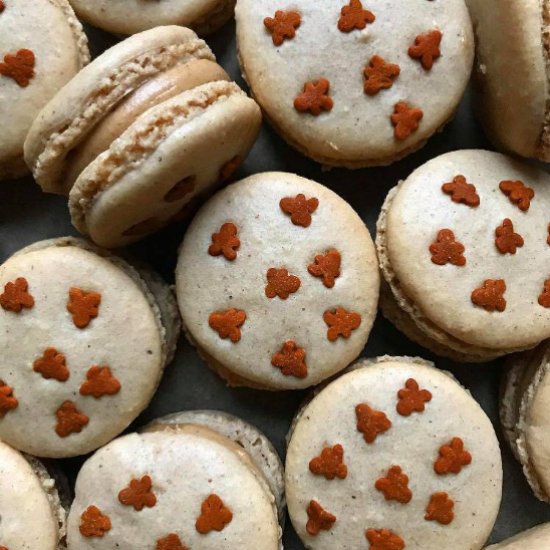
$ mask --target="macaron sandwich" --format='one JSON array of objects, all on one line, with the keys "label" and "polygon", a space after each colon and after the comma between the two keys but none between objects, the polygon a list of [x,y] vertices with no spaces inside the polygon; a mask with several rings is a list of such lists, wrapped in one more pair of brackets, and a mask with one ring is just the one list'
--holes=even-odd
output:
[{"label": "macaron sandwich", "polygon": [[193,31],[182,27],[170,26],[156,28],[133,36],[115,46],[96,59],[65,86],[42,111],[32,126],[25,144],[25,157],[43,191],[69,195],[69,204],[73,225],[98,244],[109,248],[128,244],[164,226],[182,211],[192,198],[208,192],[210,188],[228,179],[244,159],[253,144],[261,123],[260,110],[216,63],[211,50]]}]

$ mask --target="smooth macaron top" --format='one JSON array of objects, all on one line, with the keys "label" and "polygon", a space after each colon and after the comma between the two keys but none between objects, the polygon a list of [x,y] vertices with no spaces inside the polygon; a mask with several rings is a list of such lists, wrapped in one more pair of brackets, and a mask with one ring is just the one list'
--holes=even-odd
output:
[{"label": "smooth macaron top", "polygon": [[365,361],[324,388],[298,415],[290,439],[286,463],[286,485],[288,506],[293,525],[307,547],[315,550],[341,548],[395,548],[414,550],[439,550],[446,547],[455,550],[478,550],[482,548],[492,529],[501,501],[502,469],[499,445],[491,423],[478,404],[450,375],[434,368],[432,364],[419,359],[383,357],[373,361]]},{"label": "smooth macaron top", "polygon": [[541,550],[547,548],[550,543],[550,523],[545,523],[531,529],[523,532],[513,537],[498,544],[489,546],[486,550]]},{"label": "smooth macaron top", "polygon": [[77,455],[92,451],[116,436],[145,408],[156,388],[169,352],[159,307],[138,274],[122,260],[103,256],[78,241],[68,239],[45,243],[42,248],[35,245],[11,257],[0,268],[0,332],[3,336],[3,349],[0,364],[0,438],[19,449],[34,455],[57,458]]},{"label": "smooth macaron top", "polygon": [[199,351],[213,367],[233,375],[243,383],[274,389],[295,389],[311,386],[341,370],[357,357],[365,345],[376,314],[379,280],[372,240],[363,222],[348,204],[333,192],[319,184],[292,174],[274,172],[255,175],[230,186],[213,197],[196,216],[187,232],[180,250],[176,276],[177,297],[186,332]]},{"label": "smooth macaron top", "polygon": [[[325,164],[358,167],[390,163],[418,148],[451,117],[462,96],[470,75],[474,49],[471,23],[464,0],[437,2],[420,1],[404,5],[383,0],[341,2],[301,0],[288,4],[273,0],[238,0],[236,10],[238,46],[242,68],[253,94],[273,124],[289,142],[302,152]],[[391,115],[397,116],[394,126]]]},{"label": "smooth macaron top", "polygon": [[0,524],[0,547],[9,550],[31,550],[38,548],[45,550],[60,550],[58,545],[61,535],[61,526],[59,522],[59,511],[53,509],[53,499],[47,494],[56,491],[53,480],[48,478],[41,479],[33,467],[22,454],[4,443],[0,442],[0,512],[2,520]]},{"label": "smooth macaron top", "polygon": [[473,21],[477,40],[476,75],[480,93],[478,107],[490,138],[509,151],[528,157],[535,157],[545,160],[550,160],[550,140],[547,129],[548,121],[549,74],[548,67],[548,26],[550,22],[549,4],[547,0],[467,0]]},{"label": "smooth macaron top", "polygon": [[378,248],[384,273],[401,305],[415,311],[419,317],[426,318],[441,331],[469,345],[479,346],[505,353],[515,349],[532,347],[550,336],[550,239],[549,235],[550,179],[546,173],[496,153],[478,150],[465,150],[442,155],[421,166],[387,197],[378,236],[384,238],[384,246]]},{"label": "smooth macaron top", "polygon": [[80,24],[66,0],[3,0],[0,9],[0,94],[3,107],[0,116],[2,131],[0,138],[0,179],[22,175],[27,170],[23,161],[23,144],[27,133],[34,119],[45,105],[89,60],[87,41]]},{"label": "smooth macaron top", "polygon": [[116,440],[100,450],[86,462],[80,472],[76,483],[75,498],[69,517],[68,532],[68,545],[71,550],[94,548],[110,550],[118,546],[141,550],[173,548],[200,548],[206,550],[225,548],[237,548],[261,550],[279,550],[279,527],[274,499],[267,486],[231,446],[231,442],[214,433],[209,437],[207,428],[191,428],[187,430],[170,429],[141,434],[132,434]]}]

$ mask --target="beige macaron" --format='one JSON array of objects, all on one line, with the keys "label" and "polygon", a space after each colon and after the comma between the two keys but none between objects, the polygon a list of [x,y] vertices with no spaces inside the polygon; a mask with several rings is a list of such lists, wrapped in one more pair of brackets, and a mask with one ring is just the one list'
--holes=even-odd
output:
[{"label": "beige macaron", "polygon": [[66,550],[66,519],[69,497],[65,479],[56,475],[56,480],[41,462],[30,456],[22,454],[0,441],[0,548],[8,550]]},{"label": "beige macaron", "polygon": [[486,548],[486,550],[545,550],[550,547],[550,523],[545,523],[523,532],[513,537],[498,544],[492,545]]},{"label": "beige macaron", "polygon": [[37,181],[45,191],[69,195],[69,203],[73,224],[96,243],[109,248],[128,244],[166,225],[196,196],[201,195],[230,177],[244,159],[255,140],[261,121],[260,109],[225,73],[206,44],[190,30],[182,27],[170,26],[156,28],[133,36],[115,46],[96,59],[65,86],[43,110],[33,125],[25,145],[26,159]]},{"label": "beige macaron", "polygon": [[491,532],[500,506],[503,476],[499,446],[492,424],[477,402],[451,375],[435,368],[433,364],[418,358],[386,357],[360,361],[347,372],[323,388],[297,415],[291,429],[286,461],[286,491],[290,518],[305,547],[314,550],[354,549],[429,550],[481,550]]},{"label": "beige macaron", "polygon": [[243,74],[266,116],[281,136],[302,153],[325,165],[353,168],[390,164],[420,148],[452,118],[468,83],[474,56],[474,42],[470,18],[464,0],[390,2],[386,0],[296,0],[290,3],[277,0],[238,0],[236,8],[238,49]]},{"label": "beige macaron", "polygon": [[67,83],[90,59],[86,37],[81,26],[67,0],[1,0],[0,5],[0,105],[0,180],[22,176],[28,171],[23,158],[23,144],[33,120],[59,89]]},{"label": "beige macaron", "polygon": [[500,413],[503,429],[515,455],[522,465],[526,477],[535,494],[539,499],[550,503],[550,344],[545,343],[534,350],[514,356],[509,361],[509,368],[504,379]]},{"label": "beige macaron", "polygon": [[186,334],[206,362],[232,385],[242,385],[274,390],[304,388],[316,384],[340,371],[358,357],[367,342],[377,309],[379,279],[373,242],[364,223],[350,205],[329,189],[315,182],[289,173],[271,172],[249,177],[224,189],[207,202],[190,225],[180,249],[176,275],[177,296]]},{"label": "beige macaron", "polygon": [[477,57],[475,74],[478,90],[477,107],[489,138],[498,146],[508,151],[527,157],[550,161],[550,124],[549,95],[550,59],[549,54],[550,4],[549,0],[467,0],[473,21],[477,42]]},{"label": "beige macaron", "polygon": [[125,429],[149,403],[159,383],[164,367],[173,357],[180,327],[175,301],[169,288],[159,277],[143,266],[136,268],[124,260],[81,240],[63,238],[37,243],[18,252],[0,267],[0,332],[3,336],[0,364],[0,438],[20,450],[38,456],[59,458],[85,454],[105,444]]},{"label": "beige macaron", "polygon": [[384,281],[381,302],[383,314],[410,338],[437,353],[461,361],[484,362],[509,353],[531,348],[550,337],[550,177],[545,172],[497,153],[479,150],[463,150],[442,155],[421,166],[388,194],[378,221],[376,242]]},{"label": "beige macaron", "polygon": [[251,425],[233,416],[213,411],[190,411],[159,419],[146,427],[144,431],[119,438],[97,452],[82,467],[76,482],[75,497],[68,520],[68,550],[128,548],[135,550],[180,550],[188,548],[206,550],[222,549],[280,550],[282,533],[278,515],[284,513],[283,467],[274,449],[264,435]]}]

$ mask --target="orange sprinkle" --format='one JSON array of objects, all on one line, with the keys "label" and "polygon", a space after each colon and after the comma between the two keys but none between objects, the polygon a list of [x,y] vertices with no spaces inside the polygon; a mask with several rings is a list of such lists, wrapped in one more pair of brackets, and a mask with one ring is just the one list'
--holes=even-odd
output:
[{"label": "orange sprinkle", "polygon": [[450,442],[442,446],[439,451],[439,457],[434,464],[434,470],[439,475],[445,475],[450,473],[457,474],[461,472],[463,466],[469,465],[472,461],[472,457],[470,453],[464,449],[464,442],[459,437],[454,437]]},{"label": "orange sprinkle", "polygon": [[425,70],[431,70],[435,61],[441,56],[440,46],[443,34],[438,30],[434,30],[417,36],[413,45],[409,48],[408,53],[411,58],[419,61]]},{"label": "orange sprinkle", "polygon": [[196,522],[196,530],[201,534],[207,534],[212,531],[221,531],[233,520],[233,515],[230,509],[226,507],[221,498],[217,494],[212,494],[201,504],[201,514]]},{"label": "orange sprinkle", "polygon": [[309,469],[314,475],[323,476],[328,480],[334,480],[335,478],[344,479],[348,476],[348,467],[343,463],[344,449],[342,445],[338,444],[331,447],[326,447],[322,450],[321,455],[312,459],[309,464]]},{"label": "orange sprinkle", "polygon": [[132,479],[128,487],[120,491],[118,497],[120,503],[126,506],[132,506],[136,511],[140,511],[145,507],[151,508],[155,506],[157,502],[156,496],[152,490],[152,479],[148,474],[139,479]]},{"label": "orange sprinkle", "polygon": [[342,7],[341,11],[341,15],[338,22],[338,29],[342,32],[348,33],[354,30],[361,30],[365,29],[366,25],[374,22],[376,18],[372,12],[363,8],[363,6],[360,0],[350,0],[349,4]]},{"label": "orange sprinkle", "polygon": [[472,292],[471,297],[472,302],[476,305],[484,308],[486,311],[491,312],[497,311],[502,312],[506,310],[506,301],[503,295],[506,290],[506,282],[502,279],[494,280],[490,279],[484,281],[482,287],[476,289]]},{"label": "orange sprinkle", "polygon": [[458,203],[463,203],[471,207],[477,207],[480,203],[480,198],[476,191],[476,187],[474,185],[467,182],[465,177],[461,175],[458,175],[453,178],[452,182],[446,183],[442,185],[443,192],[451,196],[451,200]]},{"label": "orange sprinkle", "polygon": [[337,250],[333,249],[327,252],[323,255],[316,255],[313,263],[308,266],[308,272],[313,276],[322,278],[324,286],[328,288],[333,288],[335,284],[335,279],[340,276],[341,256]]},{"label": "orange sprinkle", "polygon": [[188,547],[184,546],[181,540],[177,534],[172,533],[157,541],[156,550],[189,550]]},{"label": "orange sprinkle", "polygon": [[306,526],[307,532],[312,536],[317,536],[321,530],[329,531],[337,520],[336,516],[326,511],[316,500],[311,500],[307,510],[308,520]]},{"label": "orange sprinkle", "polygon": [[230,309],[225,311],[217,312],[212,313],[209,317],[209,326],[219,334],[220,338],[225,339],[229,338],[234,343],[240,341],[241,337],[241,332],[240,328],[244,323],[246,319],[246,314],[244,311],[235,309]]},{"label": "orange sprinkle", "polygon": [[357,430],[362,433],[366,442],[372,444],[379,435],[387,431],[391,428],[392,424],[384,412],[372,409],[368,404],[363,403],[356,406],[355,410],[357,419]]},{"label": "orange sprinkle", "polygon": [[101,512],[100,509],[92,505],[87,508],[81,515],[81,520],[79,529],[81,534],[85,537],[89,538],[94,537],[103,537],[112,527],[111,521],[109,517]]},{"label": "orange sprinkle", "polygon": [[4,291],[0,296],[0,306],[4,309],[16,313],[20,313],[23,308],[31,309],[34,305],[34,298],[28,291],[28,283],[26,279],[22,277],[18,277],[15,281],[6,283]]},{"label": "orange sprinkle", "polygon": [[4,62],[0,64],[0,75],[11,78],[21,87],[27,87],[32,79],[35,75],[34,69],[35,65],[35,55],[30,49],[20,49],[14,54],[6,54],[4,57]]},{"label": "orange sprinkle", "polygon": [[418,130],[419,124],[423,117],[423,111],[418,108],[412,107],[404,101],[399,101],[394,108],[394,114],[391,115],[391,121],[394,128],[394,135],[396,139],[402,141],[408,138],[410,135]]},{"label": "orange sprinkle", "polygon": [[87,371],[86,379],[81,385],[80,390],[80,394],[84,396],[92,396],[97,399],[107,395],[110,396],[117,394],[121,388],[121,384],[112,374],[111,369],[107,366],[98,366],[94,365]]},{"label": "orange sprinkle", "polygon": [[286,300],[290,294],[297,292],[301,285],[301,280],[297,277],[289,274],[288,270],[283,268],[279,269],[275,268],[270,268],[267,272],[267,280],[268,282],[265,288],[265,293],[267,297],[271,299],[277,296],[281,299]]},{"label": "orange sprinkle", "polygon": [[298,347],[294,341],[287,341],[283,346],[279,352],[274,354],[271,361],[273,366],[279,368],[284,376],[293,376],[302,379],[307,377],[308,371],[305,361],[306,353],[304,349]]},{"label": "orange sprinkle", "polygon": [[356,330],[361,324],[361,316],[357,313],[348,311],[342,307],[331,311],[327,310],[322,317],[329,328],[327,332],[327,338],[332,342],[336,341],[338,337],[349,338],[351,335],[352,331]]},{"label": "orange sprinkle", "polygon": [[86,292],[79,288],[74,288],[74,287],[69,290],[69,300],[67,304],[67,309],[72,316],[75,326],[81,329],[86,328],[89,324],[92,318],[96,318],[98,316],[99,306],[101,302],[101,294],[94,292]]},{"label": "orange sprinkle", "polygon": [[498,226],[495,231],[495,245],[501,254],[515,254],[518,247],[523,247],[524,243],[522,236],[514,232],[514,227],[512,221],[507,218],[503,220],[502,225]]},{"label": "orange sprinkle", "polygon": [[308,112],[315,116],[319,116],[322,111],[331,111],[333,107],[333,100],[328,94],[330,87],[330,81],[324,78],[320,78],[319,80],[306,83],[303,88],[303,92],[296,97],[294,101],[294,106],[297,111],[302,112]]},{"label": "orange sprinkle", "polygon": [[299,194],[294,197],[286,197],[280,200],[280,209],[286,214],[290,215],[293,224],[304,227],[309,227],[312,221],[312,217],[311,214],[315,212],[319,205],[319,200],[314,197],[307,199],[303,194]]},{"label": "orange sprinkle", "polygon": [[89,417],[79,411],[76,406],[72,401],[67,400],[56,410],[57,424],[55,430],[59,437],[67,437],[72,434],[81,432],[84,427],[89,423]]},{"label": "orange sprinkle", "polygon": [[448,525],[454,520],[454,502],[446,492],[439,492],[431,495],[429,504],[426,509],[425,519],[428,521],[436,521],[443,525]]},{"label": "orange sprinkle", "polygon": [[385,62],[385,59],[377,55],[371,57],[369,64],[364,68],[364,90],[366,94],[372,96],[376,95],[383,90],[390,89],[393,85],[400,73],[400,69],[399,65]]},{"label": "orange sprinkle", "polygon": [[388,471],[385,477],[378,479],[375,484],[375,488],[379,491],[383,493],[386,500],[394,500],[403,504],[408,504],[411,500],[413,495],[408,486],[409,480],[408,476],[403,473],[401,467],[397,466],[392,466]]},{"label": "orange sprinkle", "polygon": [[293,39],[296,34],[296,29],[301,25],[301,17],[299,13],[295,11],[286,11],[278,10],[275,14],[274,18],[268,17],[264,18],[264,24],[266,28],[272,35],[272,41],[275,46],[281,46],[286,39]]},{"label": "orange sprinkle", "polygon": [[413,379],[411,378],[406,381],[405,388],[398,390],[398,403],[396,407],[398,413],[403,416],[409,416],[414,412],[423,412],[425,409],[425,403],[431,401],[433,395],[428,390],[420,389],[418,383]]},{"label": "orange sprinkle", "polygon": [[431,259],[434,264],[439,265],[445,265],[449,263],[456,266],[464,266],[466,263],[466,259],[463,254],[465,250],[464,245],[456,240],[453,231],[449,229],[443,229],[438,232],[436,241],[430,245],[429,250],[431,254]]},{"label": "orange sprinkle", "polygon": [[239,249],[241,242],[237,236],[238,230],[235,224],[231,223],[224,223],[220,228],[219,232],[212,234],[212,243],[209,247],[208,252],[211,256],[218,256],[223,255],[228,261],[234,261],[237,257],[237,250]]},{"label": "orange sprinkle", "polygon": [[0,381],[0,418],[2,418],[9,412],[17,408],[18,406],[18,401],[13,394],[14,389],[1,380]]},{"label": "orange sprinkle", "polygon": [[71,374],[66,366],[66,359],[64,355],[58,352],[56,348],[50,347],[44,351],[42,356],[34,361],[33,366],[34,371],[41,374],[46,379],[54,379],[60,382],[66,382]]},{"label": "orange sprinkle", "polygon": [[535,193],[533,189],[526,186],[522,181],[502,181],[499,185],[500,190],[509,198],[510,202],[517,205],[520,210],[524,211],[528,211],[530,206],[531,201],[534,197]]}]

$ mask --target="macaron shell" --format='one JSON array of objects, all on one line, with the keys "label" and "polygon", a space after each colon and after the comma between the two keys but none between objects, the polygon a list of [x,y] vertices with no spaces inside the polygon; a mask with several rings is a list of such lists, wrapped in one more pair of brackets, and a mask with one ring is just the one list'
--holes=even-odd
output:
[{"label": "macaron shell", "polygon": [[[413,8],[385,0],[372,0],[363,3],[377,18],[364,29],[345,33],[338,29],[340,10],[349,2],[326,0],[299,0],[289,5],[275,0],[238,0],[236,8],[237,34],[241,67],[255,97],[272,123],[285,139],[305,154],[324,164],[356,168],[372,165],[388,164],[422,146],[428,138],[451,118],[462,96],[468,81],[473,61],[473,37],[469,15],[463,0],[436,2],[415,2]],[[386,61],[400,65],[401,71],[392,88],[371,97],[364,93],[363,69],[373,55],[381,55]],[[329,94],[334,103],[332,110],[316,116],[296,111],[293,100],[303,91],[304,84],[322,77],[330,81]],[[434,29],[442,30],[441,58],[436,61],[431,71],[427,71],[406,53],[418,35]],[[423,110],[424,115],[418,131],[404,141],[396,140],[390,118],[398,101],[405,101]],[[293,10],[301,14],[301,23],[294,38],[287,40],[280,46],[275,46],[263,22],[266,17],[273,17],[277,10]]]},{"label": "macaron shell", "polygon": [[52,509],[46,493],[39,478],[25,458],[21,454],[4,443],[0,443],[0,512],[2,520],[0,524],[0,545],[12,550],[30,550],[38,548],[45,550],[58,550],[59,531],[58,526],[58,519]]},{"label": "macaron shell", "polygon": [[21,87],[13,79],[0,76],[0,102],[7,108],[2,108],[1,121],[2,131],[0,137],[0,179],[22,175],[28,171],[23,159],[23,145],[27,133],[34,119],[43,107],[64,84],[69,80],[89,61],[89,55],[86,38],[79,23],[66,0],[6,0],[4,9],[0,15],[0,62],[9,54],[13,55],[22,49],[32,50],[35,57],[34,76],[27,87]]},{"label": "macaron shell", "polygon": [[225,0],[165,0],[161,2],[152,2],[148,0],[95,0],[91,3],[87,0],[71,0],[71,4],[79,16],[91,24],[104,29],[113,33],[129,35],[162,25],[180,25],[186,27],[192,27],[197,20],[204,20],[222,10],[231,1]]},{"label": "macaron shell", "polygon": [[[186,547],[204,550],[218,550],[222,548],[253,548],[259,550],[279,550],[279,528],[274,507],[264,489],[250,470],[234,452],[218,442],[194,434],[165,431],[129,435],[114,441],[99,451],[87,461],[81,470],[76,483],[75,496],[68,523],[68,543],[71,550],[89,549],[92,544],[95,550],[110,550],[118,545],[136,550],[149,550],[155,547],[157,540],[175,532]],[[221,530],[202,535],[196,530],[195,523],[201,513],[201,504],[211,494],[217,494],[233,514],[232,521]],[[134,479],[140,479],[148,474],[152,481],[152,489],[157,498],[156,506],[138,512],[131,506],[122,506],[117,495]],[[112,529],[101,538],[87,539],[79,533],[80,515],[92,503],[111,519]]]},{"label": "macaron shell", "polygon": [[546,548],[550,545],[550,523],[546,523],[529,530],[521,533],[501,543],[487,547],[486,550],[542,550]]},{"label": "macaron shell", "polygon": [[542,35],[543,31],[542,4],[546,2],[525,0],[467,0],[477,37],[477,50],[476,75],[481,94],[477,103],[488,135],[494,142],[508,150],[527,157],[538,157],[547,161],[550,157],[550,151],[545,151],[540,148],[549,94],[548,76]]},{"label": "macaron shell", "polygon": [[[19,405],[0,420],[0,438],[17,448],[34,455],[55,458],[73,456],[92,451],[115,437],[145,408],[157,386],[165,361],[165,353],[157,319],[144,293],[125,272],[106,259],[76,246],[61,246],[15,255],[0,268],[0,288],[19,277],[26,277],[35,306],[18,314],[0,308],[0,333],[5,334],[0,372],[0,378],[13,389]],[[101,293],[99,315],[83,330],[75,326],[67,307],[71,286]],[[81,395],[79,391],[88,371],[93,365],[109,366],[113,376],[122,384],[119,393],[98,398]],[[66,382],[45,378],[33,370],[33,364],[51,346],[64,355],[70,375]],[[60,438],[55,430],[57,424],[56,411],[67,400],[73,401],[79,411],[89,417],[89,423],[79,432]],[[125,336],[113,338],[113,334]]]},{"label": "macaron shell", "polygon": [[[187,232],[181,248],[176,273],[177,297],[185,328],[198,349],[240,377],[266,388],[275,389],[295,389],[311,386],[343,369],[359,355],[367,340],[376,314],[379,280],[373,243],[363,222],[350,206],[332,191],[317,183],[289,173],[273,172],[255,175],[230,186],[213,197],[196,216]],[[236,343],[222,339],[208,324],[210,313],[230,308],[243,309],[247,316],[240,341]],[[271,364],[272,358],[289,339],[305,350],[308,373],[304,379],[285,375]],[[338,307],[358,313],[361,317],[361,325],[349,337],[330,341],[327,336],[328,327],[323,318],[324,312]],[[308,228],[294,225],[280,207],[280,200],[300,193],[320,201]],[[235,223],[241,243],[236,260],[231,263],[222,256],[213,257],[208,251],[214,233],[226,222]],[[301,280],[300,289],[285,300],[266,297],[267,271],[271,268],[284,268]],[[341,256],[341,272],[333,288],[326,288],[321,279],[310,274],[307,269],[316,257],[331,249],[337,249]]]},{"label": "macaron shell", "polygon": [[[406,550],[440,550],[447,547],[456,550],[480,550],[490,534],[498,512],[501,497],[502,471],[499,445],[491,423],[475,400],[451,377],[421,359],[384,357],[375,362],[369,361],[357,363],[364,366],[340,377],[323,389],[302,412],[295,426],[287,452],[286,471],[287,500],[291,519],[295,528],[306,547],[317,550],[368,547],[364,532],[368,529],[389,529],[404,539]],[[329,480],[311,473],[308,465],[325,447],[342,444],[348,472],[345,479]],[[455,437],[461,438],[473,461],[458,474],[436,475],[434,468],[439,449]],[[398,465],[409,478],[408,486],[412,492],[412,500],[407,504],[385,500],[383,494],[375,489],[375,482],[384,476],[392,465]],[[379,435],[372,444],[368,444],[357,428],[356,405],[366,403],[375,410],[384,412],[393,424],[388,431]],[[420,388],[429,390],[432,395],[423,412],[415,412],[406,417],[397,413],[398,392],[409,378],[416,380]],[[431,496],[434,492],[446,492],[454,502],[454,519],[448,526],[423,519]],[[337,518],[329,532],[321,531],[315,538],[306,532],[308,505],[313,498]]]},{"label": "macaron shell", "polygon": [[83,140],[87,134],[117,103],[151,77],[178,64],[201,58],[214,60],[214,56],[204,41],[200,40],[193,31],[182,27],[170,26],[156,28],[133,36],[109,49],[69,82],[42,111],[33,124],[25,143],[25,160],[32,169],[35,178],[45,191],[66,194],[71,190],[64,187],[62,179],[65,159],[70,150]]},{"label": "macaron shell", "polygon": [[[88,167],[77,181],[70,195],[70,205],[73,222],[80,231],[88,234],[96,243],[109,248],[126,245],[167,224],[194,197],[221,183],[223,167],[235,158],[244,159],[255,141],[261,122],[260,108],[233,83],[220,81],[203,85],[182,94],[146,112],[131,127]],[[189,191],[178,200],[169,200],[165,198],[174,186],[189,177]],[[140,230],[131,229],[147,220],[153,222]]]},{"label": "macaron shell", "polygon": [[[547,242],[550,205],[550,178],[546,173],[498,154],[485,151],[464,150],[446,154],[430,161],[415,171],[399,188],[387,213],[386,234],[389,263],[405,294],[430,321],[456,338],[472,345],[511,352],[518,349],[532,347],[550,336],[550,309],[539,306],[538,299],[550,274],[550,248]],[[431,261],[429,248],[440,229],[450,228],[465,247],[466,266],[436,265]],[[472,304],[471,293],[488,279],[504,279],[506,283],[506,309],[502,312],[489,312]],[[454,202],[440,189],[444,183],[452,181],[460,173],[476,186],[482,204],[475,208]],[[507,218],[513,221],[515,231],[523,237],[525,244],[514,254],[501,254],[495,246],[495,230]],[[522,211],[498,188],[502,180],[520,180],[536,193],[528,211]]]}]

